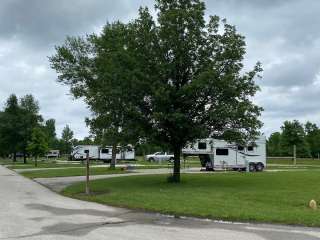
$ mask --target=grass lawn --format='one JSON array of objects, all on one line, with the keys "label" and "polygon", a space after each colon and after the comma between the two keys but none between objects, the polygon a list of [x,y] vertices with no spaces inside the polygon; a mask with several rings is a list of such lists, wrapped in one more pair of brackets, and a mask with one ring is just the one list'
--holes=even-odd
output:
[{"label": "grass lawn", "polygon": [[20,164],[8,165],[7,167],[11,169],[22,169],[39,168],[58,168],[75,167],[85,167],[85,165],[80,163],[78,164],[71,164],[65,163],[61,164],[53,162],[39,162],[37,167],[32,163],[33,164],[27,163],[29,164]]},{"label": "grass lawn", "polygon": [[89,196],[83,195],[84,183],[79,183],[66,188],[63,192],[65,196],[117,206],[174,214],[226,220],[267,222],[272,223],[295,224],[311,226],[320,226],[320,210],[315,211],[308,208],[308,203],[312,198],[320,203],[320,171],[302,171],[300,172],[268,172],[252,174],[242,173],[214,174],[188,174],[182,175],[182,184],[166,183],[166,175],[140,176],[133,176],[109,179],[96,180],[91,182],[91,190],[96,193]]},{"label": "grass lawn", "polygon": [[[25,172],[19,173],[26,177],[31,178],[47,178],[58,177],[79,176],[83,176],[87,173],[85,168],[69,168],[65,169],[61,168],[63,169],[54,169],[38,170]],[[101,167],[97,168],[90,168],[90,175],[98,175],[113,174],[117,174],[128,173],[124,170],[120,169],[110,170],[109,168],[105,167]]]},{"label": "grass lawn", "polygon": [[[293,160],[289,158],[286,159],[282,158],[276,159],[278,158],[268,158],[267,160],[267,164],[274,164],[289,165],[293,165]],[[298,158],[297,161],[297,165],[319,165],[320,167],[320,160],[316,159],[302,159]]]}]

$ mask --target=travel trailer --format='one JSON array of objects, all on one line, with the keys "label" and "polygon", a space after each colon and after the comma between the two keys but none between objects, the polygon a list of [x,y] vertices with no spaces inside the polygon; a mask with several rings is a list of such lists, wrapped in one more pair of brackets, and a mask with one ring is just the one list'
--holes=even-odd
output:
[{"label": "travel trailer", "polygon": [[190,144],[184,148],[183,147],[182,153],[184,157],[191,156],[199,156],[201,163],[202,167],[205,167],[207,171],[211,171],[217,169],[229,169],[238,170],[259,171],[263,171],[266,166],[266,140],[265,136],[260,136],[254,143],[247,146],[242,146],[222,140],[219,140],[210,138],[198,140],[194,144]]},{"label": "travel trailer", "polygon": [[[112,156],[112,147],[110,146],[103,147],[96,145],[79,145],[75,147],[74,147],[72,152],[71,155],[71,159],[74,160],[82,160],[86,159],[86,155],[88,151],[89,153],[89,157],[90,159],[99,160],[103,160],[104,162],[108,162],[111,160]],[[116,159],[119,160],[134,160],[135,158],[135,152],[133,148],[133,147],[128,145],[126,148],[122,149],[119,147],[117,147]]]}]

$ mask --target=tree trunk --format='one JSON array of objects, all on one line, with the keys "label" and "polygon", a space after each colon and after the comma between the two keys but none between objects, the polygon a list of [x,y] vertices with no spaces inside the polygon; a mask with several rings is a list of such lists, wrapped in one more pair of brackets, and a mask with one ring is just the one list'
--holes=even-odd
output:
[{"label": "tree trunk", "polygon": [[89,180],[90,168],[90,163],[89,152],[87,152],[86,155],[86,187],[85,191],[88,196],[90,193],[89,182],[90,178]]},{"label": "tree trunk", "polygon": [[37,156],[35,156],[35,167],[37,167],[38,166],[37,161]]},{"label": "tree trunk", "polygon": [[23,152],[23,163],[26,164],[27,164],[27,159],[26,154],[27,153]]},{"label": "tree trunk", "polygon": [[112,149],[112,158],[110,164],[110,169],[114,170],[115,168],[116,163],[116,159],[117,145],[115,144],[113,144]]},{"label": "tree trunk", "polygon": [[174,165],[172,181],[177,183],[180,182],[180,159],[181,151],[180,147],[176,147],[174,150]]},{"label": "tree trunk", "polygon": [[17,156],[16,158],[16,152],[14,152],[13,157],[13,162],[16,162],[17,158],[16,160]]}]

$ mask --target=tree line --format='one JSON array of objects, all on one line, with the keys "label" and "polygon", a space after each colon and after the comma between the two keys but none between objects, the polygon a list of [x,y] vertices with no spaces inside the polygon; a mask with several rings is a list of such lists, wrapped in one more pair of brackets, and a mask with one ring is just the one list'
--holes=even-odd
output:
[{"label": "tree line", "polygon": [[32,155],[35,157],[46,154],[48,150],[60,150],[60,154],[70,154],[73,145],[88,143],[93,143],[90,137],[80,141],[74,138],[74,133],[67,124],[63,130],[60,138],[58,138],[56,132],[55,119],[44,120],[39,111],[40,110],[39,103],[30,93],[20,98],[13,94],[8,97],[3,108],[0,112],[0,156],[6,157],[10,155],[15,162],[18,154],[23,155],[24,163],[26,163],[28,155]]},{"label": "tree line", "polygon": [[281,127],[281,131],[272,133],[268,139],[267,144],[267,150],[268,156],[275,157],[282,157],[293,156],[293,151],[295,145],[297,157],[310,158],[319,158],[320,154],[320,130],[318,126],[314,123],[309,122],[309,121],[304,124],[300,123],[297,119],[292,121],[285,121]]}]

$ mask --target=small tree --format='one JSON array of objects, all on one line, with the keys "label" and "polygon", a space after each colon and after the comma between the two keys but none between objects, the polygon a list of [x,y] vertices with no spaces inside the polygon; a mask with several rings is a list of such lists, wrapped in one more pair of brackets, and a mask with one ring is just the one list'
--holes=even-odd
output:
[{"label": "small tree", "polygon": [[37,167],[37,163],[38,157],[45,154],[48,150],[47,136],[46,135],[40,128],[34,128],[32,132],[31,140],[27,148],[28,152],[34,157],[35,161],[35,167]]},{"label": "small tree", "polygon": [[62,133],[61,140],[63,153],[68,154],[70,154],[72,149],[72,142],[74,134],[72,130],[70,129],[69,125],[66,125],[63,130]]}]

